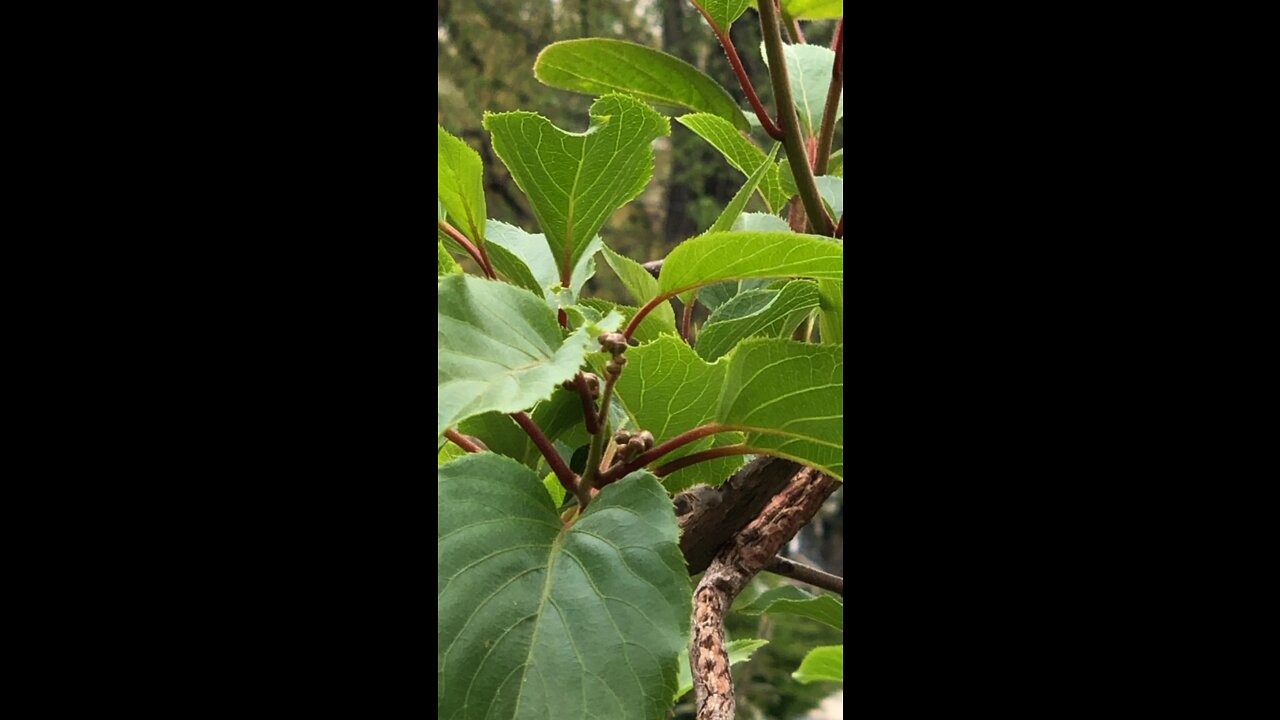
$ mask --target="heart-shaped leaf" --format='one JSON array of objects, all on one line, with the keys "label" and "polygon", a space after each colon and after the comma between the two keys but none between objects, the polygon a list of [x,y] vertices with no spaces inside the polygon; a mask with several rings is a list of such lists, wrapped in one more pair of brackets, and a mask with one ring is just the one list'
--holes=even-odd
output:
[{"label": "heart-shaped leaf", "polygon": [[540,477],[511,459],[483,452],[455,460],[438,469],[438,598],[437,717],[452,720],[558,720],[593,717],[623,720],[651,720],[665,714],[677,685],[677,657],[686,644],[690,609],[690,587],[671,501],[661,486],[649,473],[635,473],[603,489],[576,523],[565,528]]},{"label": "heart-shaped leaf", "polygon": [[650,143],[659,136],[670,134],[668,121],[639,100],[624,95],[608,95],[597,100],[590,109],[592,127],[585,133],[566,133],[538,114],[523,112],[485,114],[484,125],[492,134],[494,149],[530,202],[554,257],[561,281],[570,282],[575,264],[588,252],[595,237],[613,211],[640,194],[652,176],[654,154]]}]

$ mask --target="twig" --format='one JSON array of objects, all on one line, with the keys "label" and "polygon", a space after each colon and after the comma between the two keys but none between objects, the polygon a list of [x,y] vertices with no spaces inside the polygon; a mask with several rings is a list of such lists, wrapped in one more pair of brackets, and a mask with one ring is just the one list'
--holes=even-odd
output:
[{"label": "twig", "polygon": [[629,462],[617,464],[601,475],[597,486],[602,487],[626,475],[647,465],[655,460],[680,447],[718,432],[725,431],[725,427],[712,423],[692,429],[673,438],[642,453]]},{"label": "twig", "polygon": [[797,20],[793,17],[782,7],[780,3],[776,2],[775,3],[781,13],[784,24],[784,28],[792,42],[798,44],[806,44],[807,41],[803,33]]},{"label": "twig", "polygon": [[718,26],[703,7],[701,3],[696,0],[691,0],[692,4],[702,15],[712,29],[720,43],[731,65],[748,100],[756,114],[761,125],[768,135],[776,140],[782,140],[782,131],[766,111],[757,94],[736,50],[727,28],[723,29]]},{"label": "twig", "polygon": [[[752,577],[772,561],[778,550],[798,532],[816,513],[826,499],[841,484],[829,476],[809,468],[795,475],[783,490],[767,504],[761,513],[720,550],[702,577],[694,594],[690,664],[694,685],[698,720],[733,720],[735,711],[733,685],[725,643],[724,617],[734,599]],[[764,0],[762,7],[771,4]]]},{"label": "twig", "polygon": [[834,223],[829,217],[817,188],[812,169],[806,160],[808,156],[792,94],[779,23],[778,11],[774,4],[766,0],[759,3],[759,14],[780,123],[783,133],[782,139],[796,184],[810,222],[818,234],[831,236]]},{"label": "twig", "polygon": [[488,260],[487,255],[447,221],[438,220],[438,228],[466,250],[490,279],[496,279],[496,274]]},{"label": "twig", "polygon": [[483,449],[463,435],[455,430],[451,428],[445,430],[444,435],[445,437],[468,453],[475,453],[482,452]]},{"label": "twig", "polygon": [[814,160],[814,174],[819,176],[827,174],[834,135],[837,111],[840,97],[843,91],[843,34],[844,18],[838,21],[832,45],[835,55],[832,70],[832,77],[828,92]]},{"label": "twig", "polygon": [[843,596],[843,578],[777,555],[769,564],[764,567],[766,571],[781,575],[824,589],[829,590]]},{"label": "twig", "polygon": [[660,466],[654,470],[654,476],[663,477],[671,473],[697,463],[721,457],[757,453],[756,449],[739,444],[713,448],[688,455]]},{"label": "twig", "polygon": [[510,414],[516,422],[530,437],[544,457],[562,485],[567,491],[579,497],[580,504],[583,508],[590,499],[579,496],[578,477],[565,463],[541,429],[524,411]]},{"label": "twig", "polygon": [[587,432],[592,435],[597,434],[601,428],[596,412],[596,408],[591,396],[590,388],[583,373],[579,372],[574,378],[575,388],[580,397],[583,410],[584,420]]},{"label": "twig", "polygon": [[689,300],[685,305],[683,312],[682,323],[682,336],[686,343],[692,346],[693,344],[690,335],[693,309],[697,296],[697,291],[695,290]]}]

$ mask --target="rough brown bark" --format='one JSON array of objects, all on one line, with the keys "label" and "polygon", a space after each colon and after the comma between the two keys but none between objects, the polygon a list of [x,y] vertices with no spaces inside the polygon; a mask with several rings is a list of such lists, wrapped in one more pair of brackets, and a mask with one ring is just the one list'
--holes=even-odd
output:
[{"label": "rough brown bark", "polygon": [[689,572],[692,576],[705,570],[722,545],[756,517],[770,500],[781,491],[800,469],[799,465],[791,461],[768,457],[761,457],[748,463],[718,488],[700,487],[679,495],[675,500],[681,535],[681,549],[689,566]]},{"label": "rough brown bark", "polygon": [[805,469],[793,476],[780,493],[770,499],[758,516],[748,524],[720,549],[705,572],[694,594],[690,662],[694,684],[698,720],[733,720],[735,711],[732,677],[724,641],[724,616],[733,600],[751,578],[773,560],[778,550],[800,530],[817,512],[825,499],[839,487],[839,482],[829,476],[811,469]]}]

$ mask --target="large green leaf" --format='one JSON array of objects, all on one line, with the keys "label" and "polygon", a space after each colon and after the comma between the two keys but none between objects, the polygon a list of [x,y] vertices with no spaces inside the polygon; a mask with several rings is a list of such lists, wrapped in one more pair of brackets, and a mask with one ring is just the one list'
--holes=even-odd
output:
[{"label": "large green leaf", "polygon": [[803,660],[799,669],[792,674],[793,678],[803,684],[807,684],[818,681],[830,681],[843,682],[843,645],[837,646],[824,646],[816,648],[808,653]]},{"label": "large green leaf", "polygon": [[711,78],[683,60],[644,46],[617,40],[592,38],[563,41],[551,44],[540,53],[534,67],[535,76],[544,83],[553,87],[591,95],[619,92],[635,96],[649,102],[707,112],[723,118],[744,131],[750,129],[741,110],[727,90]]},{"label": "large green leaf", "polygon": [[[489,411],[518,412],[549,396],[556,385],[575,375],[598,328],[583,327],[564,340],[551,308],[529,292],[509,285],[465,275],[451,275],[438,282],[437,346],[438,350],[438,434],[466,418]],[[615,315],[609,322],[615,326],[619,318]]]},{"label": "large green leaf", "polygon": [[760,165],[748,178],[746,182],[729,202],[725,209],[707,232],[729,231],[733,228],[746,205],[766,175],[777,170],[773,160],[781,146],[776,143],[768,155],[766,163]]},{"label": "large green leaf", "polygon": [[659,278],[660,292],[667,295],[677,294],[722,281],[750,278],[804,277],[830,279],[843,279],[843,245],[824,237],[780,232],[725,232],[706,234],[689,240],[676,247],[665,260]]},{"label": "large green leaf", "polygon": [[[680,117],[676,120],[704,139],[722,153],[731,166],[749,177],[763,164],[769,163],[768,156],[721,117],[704,113],[697,113]],[[790,196],[785,193],[776,166],[774,170],[767,171],[759,186],[758,190],[771,212],[780,212]]]},{"label": "large green leaf", "polygon": [[820,315],[819,325],[821,336],[821,341],[826,344],[843,344],[843,281],[819,280],[818,286],[822,311]]},{"label": "large green leaf", "polygon": [[[816,136],[821,123],[827,96],[831,82],[835,53],[830,49],[816,45],[801,44],[797,45],[786,44],[784,51],[794,102],[801,122],[808,136]],[[841,94],[836,116],[837,120],[842,117],[843,105],[843,95]],[[767,54],[762,43],[761,51],[767,65]]]},{"label": "large green leaf", "polygon": [[727,32],[733,23],[737,19],[745,12],[746,8],[752,5],[751,0],[702,0],[702,6],[718,28]]},{"label": "large green leaf", "polygon": [[764,592],[750,603],[742,607],[732,608],[738,612],[753,615],[780,613],[798,615],[817,620],[843,631],[843,604],[837,598],[827,595],[815,596],[791,585],[787,585]]},{"label": "large green leaf", "polygon": [[537,114],[525,112],[486,114],[484,124],[492,135],[494,148],[529,199],[540,226],[545,233],[562,282],[571,278],[574,266],[585,255],[607,218],[619,207],[637,196],[651,179],[653,167],[652,140],[670,133],[668,121],[639,100],[621,95],[610,95],[597,99],[590,109],[592,128],[584,133],[567,133]]},{"label": "large green leaf", "polygon": [[[724,363],[710,365],[701,360],[687,344],[676,336],[664,335],[656,340],[627,351],[628,362],[615,387],[615,397],[631,419],[634,427],[652,432],[657,445],[710,421],[716,409],[727,367]],[[668,490],[675,491],[697,484],[719,485],[742,464],[742,457],[732,456],[696,464],[663,478]],[[713,447],[717,438],[708,437],[681,447],[660,459],[664,463]],[[730,444],[721,439],[721,444]]]},{"label": "large green leaf", "polygon": [[451,135],[438,124],[438,203],[454,221],[462,233],[475,242],[483,242],[486,216],[486,209],[482,178],[483,166],[480,156],[463,141]]},{"label": "large green leaf", "polygon": [[[769,640],[749,638],[728,641],[725,646],[730,666],[741,664],[750,660],[755,651],[768,644]],[[693,682],[688,655],[687,647],[682,653],[679,660],[678,691],[673,695],[673,700],[677,700],[693,689]]]},{"label": "large green leaf", "polygon": [[[658,295],[658,283],[656,278],[640,264],[615,252],[606,246],[603,251],[606,261],[622,283],[638,304],[643,305]],[[655,316],[658,321],[664,325],[669,325],[674,331],[675,325],[675,314],[670,302],[664,302],[650,312],[650,316]]]},{"label": "large green leaf", "polygon": [[782,0],[783,7],[792,18],[802,19],[826,19],[843,17],[843,10],[844,0]]},{"label": "large green leaf", "polygon": [[722,424],[745,433],[745,444],[761,453],[785,457],[817,468],[839,479],[843,480],[843,345],[812,345],[780,339],[749,339],[740,343],[731,355],[716,420]]},{"label": "large green leaf", "polygon": [[[633,421],[634,427],[651,431],[658,444],[696,427],[714,422],[731,430],[686,445],[657,460],[659,465],[714,446],[742,443],[753,453],[785,457],[817,468],[842,480],[843,460],[843,346],[811,345],[779,339],[750,339],[740,342],[731,354],[710,365],[677,337],[665,336],[627,351],[629,363],[616,384],[615,397]],[[692,465],[669,475],[664,483],[670,491],[698,483],[719,484],[741,463],[740,455]],[[592,354],[592,363],[603,364],[600,354]]]},{"label": "large green leaf", "polygon": [[698,335],[696,349],[699,355],[711,362],[728,353],[740,341],[749,337],[786,337],[814,310],[819,307],[819,293],[816,284],[806,281],[791,281],[779,289],[759,289],[740,293],[716,309],[710,316]]},{"label": "large green leaf", "polygon": [[650,474],[637,472],[603,489],[580,518],[568,529],[562,524],[546,488],[535,473],[506,458],[484,452],[460,458],[438,469],[438,597],[437,716],[449,720],[560,720],[582,718],[649,720],[663,716],[677,687],[677,659],[686,642],[690,604],[690,588],[671,500]]}]

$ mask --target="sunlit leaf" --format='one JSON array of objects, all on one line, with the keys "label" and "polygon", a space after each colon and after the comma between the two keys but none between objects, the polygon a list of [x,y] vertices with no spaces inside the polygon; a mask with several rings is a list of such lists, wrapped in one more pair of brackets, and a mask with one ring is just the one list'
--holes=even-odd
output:
[{"label": "sunlit leaf", "polygon": [[782,0],[783,8],[795,19],[826,19],[843,17],[843,10],[844,0]]},{"label": "sunlit leaf", "polygon": [[702,0],[702,6],[719,29],[727,32],[734,21],[740,17],[751,4],[749,0]]},{"label": "sunlit leaf", "polygon": [[843,682],[843,645],[837,646],[824,646],[816,648],[808,653],[803,660],[799,669],[792,674],[793,678],[803,684],[807,684],[819,681],[828,681]]},{"label": "sunlit leaf", "polygon": [[[749,177],[763,164],[769,162],[766,153],[755,145],[724,119],[711,114],[697,113],[680,117],[676,120],[704,139],[722,153],[731,166]],[[769,170],[761,181],[758,191],[771,212],[780,212],[790,196],[784,193],[779,174],[774,170]]]},{"label": "sunlit leaf", "polygon": [[438,239],[438,277],[450,274],[459,273],[463,272],[461,268],[444,247],[444,243]]},{"label": "sunlit leaf", "polygon": [[[639,305],[643,305],[658,295],[658,283],[656,278],[640,264],[611,250],[606,246],[603,251],[606,261],[628,291]],[[675,314],[670,302],[664,302],[650,312],[649,317],[654,317],[661,324],[675,329]]]},{"label": "sunlit leaf", "polygon": [[714,80],[683,60],[643,45],[612,39],[590,38],[563,41],[551,44],[540,53],[534,67],[535,76],[544,83],[553,87],[591,95],[621,92],[660,105],[707,112],[723,118],[742,130],[749,129],[743,113],[727,90]]},{"label": "sunlit leaf", "polygon": [[482,176],[483,166],[480,156],[464,142],[450,134],[438,125],[438,215],[441,208],[452,218],[460,231],[474,242],[482,243],[486,217],[486,210]]},{"label": "sunlit leaf", "polygon": [[[506,284],[465,275],[451,275],[438,282],[437,344],[438,354],[438,434],[466,418],[489,411],[508,412],[523,410],[550,396],[553,388],[576,373],[598,329],[584,327],[564,339],[551,308],[529,292]],[[615,326],[620,317],[614,316],[609,323]]]},{"label": "sunlit leaf", "polygon": [[642,102],[624,95],[610,95],[597,99],[590,109],[592,128],[586,133],[567,133],[542,116],[530,112],[487,113],[483,124],[492,134],[494,149],[528,198],[547,240],[562,281],[571,278],[574,267],[587,252],[607,218],[619,207],[637,196],[649,182],[653,169],[652,140],[669,133],[668,121]]},{"label": "sunlit leaf", "polygon": [[696,288],[728,280],[752,278],[805,277],[811,278],[843,279],[843,245],[821,236],[776,232],[727,232],[706,234],[689,240],[676,247],[666,258],[658,280],[662,294],[684,293]]},{"label": "sunlit leaf", "polygon": [[750,615],[771,614],[776,613],[798,615],[817,620],[843,631],[843,603],[838,599],[828,595],[812,595],[790,584],[764,592],[744,607],[733,607],[734,611]]},{"label": "sunlit leaf", "polygon": [[749,339],[740,343],[731,354],[716,419],[720,423],[745,433],[745,444],[761,453],[785,457],[817,468],[839,479],[843,480],[843,345],[813,345],[776,339]]},{"label": "sunlit leaf", "polygon": [[766,175],[777,170],[773,160],[777,153],[780,145],[775,144],[767,157],[767,161],[759,166],[748,178],[746,182],[734,196],[708,231],[712,232],[727,231],[733,228],[746,205]]}]

